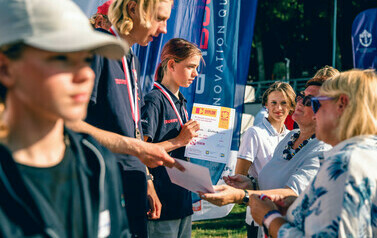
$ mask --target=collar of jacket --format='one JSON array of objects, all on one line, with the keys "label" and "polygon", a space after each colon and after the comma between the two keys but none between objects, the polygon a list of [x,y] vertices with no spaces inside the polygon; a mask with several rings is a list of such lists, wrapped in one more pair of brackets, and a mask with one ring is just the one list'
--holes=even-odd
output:
[{"label": "collar of jacket", "polygon": [[[86,225],[87,237],[97,237],[97,234],[93,234],[94,229],[92,225],[98,227],[99,212],[105,210],[104,197],[105,171],[106,171],[104,159],[96,144],[92,138],[86,135],[74,133],[65,127],[65,132],[69,137],[72,149],[78,161],[78,172],[80,188],[82,195]],[[6,194],[0,195],[0,205],[4,210],[11,209],[7,214],[14,214],[17,224],[28,230],[42,233],[48,237],[56,238],[60,236],[58,232],[59,228],[50,223],[49,219],[43,217],[38,208],[37,203],[33,198],[22,177],[9,149],[0,144],[0,153],[2,158],[0,160],[0,191],[3,190]],[[93,182],[97,184],[88,186]]]}]

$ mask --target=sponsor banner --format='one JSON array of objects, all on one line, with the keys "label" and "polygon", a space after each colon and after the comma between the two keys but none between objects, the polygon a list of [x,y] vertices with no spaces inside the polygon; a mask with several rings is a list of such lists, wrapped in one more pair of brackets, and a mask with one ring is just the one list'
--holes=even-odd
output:
[{"label": "sponsor banner", "polygon": [[[224,173],[232,174],[234,170],[239,143],[240,135],[241,120],[243,109],[244,92],[247,79],[251,46],[252,41],[257,2],[256,0],[241,0],[237,1],[221,0],[206,0],[205,13],[203,18],[202,31],[200,42],[200,49],[202,50],[205,63],[195,83],[195,93],[186,96],[191,101],[198,103],[235,109],[236,112],[234,120],[233,131],[231,146],[231,153],[223,158],[218,158],[222,163],[200,159],[191,159],[192,162],[208,167],[210,171],[213,184],[221,183]],[[194,220],[217,218],[225,216],[232,209],[231,205],[227,208],[219,208],[202,201],[207,206],[204,213],[195,212]],[[229,111],[224,110],[218,127],[226,127]],[[193,198],[194,203],[201,199],[194,193]],[[189,107],[187,111],[191,111]]]},{"label": "sponsor banner", "polygon": [[366,69],[371,68],[377,69],[377,8],[373,9],[369,9],[360,13],[355,19],[352,26],[352,36],[353,58],[354,68]]}]

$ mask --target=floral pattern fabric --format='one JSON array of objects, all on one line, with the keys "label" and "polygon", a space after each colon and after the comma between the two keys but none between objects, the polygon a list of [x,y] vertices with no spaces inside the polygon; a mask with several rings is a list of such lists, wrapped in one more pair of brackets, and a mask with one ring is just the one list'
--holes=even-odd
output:
[{"label": "floral pattern fabric", "polygon": [[377,237],[377,136],[358,136],[342,142],[329,151],[324,153],[324,159],[320,169],[317,175],[306,189],[296,200],[289,209],[287,213],[287,220],[290,222],[285,224],[279,229],[278,237]]}]

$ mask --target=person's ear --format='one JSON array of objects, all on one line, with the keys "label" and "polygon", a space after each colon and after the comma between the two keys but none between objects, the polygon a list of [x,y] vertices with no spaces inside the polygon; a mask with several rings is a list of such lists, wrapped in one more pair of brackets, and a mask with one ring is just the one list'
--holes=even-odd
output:
[{"label": "person's ear", "polygon": [[104,20],[103,16],[99,14],[95,19],[95,28],[102,28],[102,25]]},{"label": "person's ear", "polygon": [[137,3],[134,1],[132,0],[128,2],[127,5],[127,10],[128,14],[130,17],[130,18],[134,20],[137,16]]},{"label": "person's ear", "polygon": [[167,66],[168,70],[173,71],[174,71],[175,63],[174,59],[170,59],[167,64]]},{"label": "person's ear", "polygon": [[11,60],[6,56],[2,53],[0,53],[0,83],[6,87],[6,88],[10,88],[14,83],[14,78],[13,80],[12,74],[10,68],[11,64]]},{"label": "person's ear", "polygon": [[341,94],[339,97],[337,104],[337,109],[340,114],[342,114],[348,105],[349,103],[349,97],[345,94]]}]

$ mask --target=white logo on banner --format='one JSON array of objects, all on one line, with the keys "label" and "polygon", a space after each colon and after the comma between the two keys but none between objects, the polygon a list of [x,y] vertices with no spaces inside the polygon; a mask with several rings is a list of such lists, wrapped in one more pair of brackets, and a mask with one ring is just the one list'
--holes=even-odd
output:
[{"label": "white logo on banner", "polygon": [[364,31],[360,34],[359,35],[359,40],[362,46],[367,47],[369,47],[371,45],[372,41],[372,34],[368,32],[368,31],[364,29]]},{"label": "white logo on banner", "polygon": [[204,93],[205,85],[205,74],[200,74],[197,76],[196,87],[195,93],[198,94],[202,94]]}]

